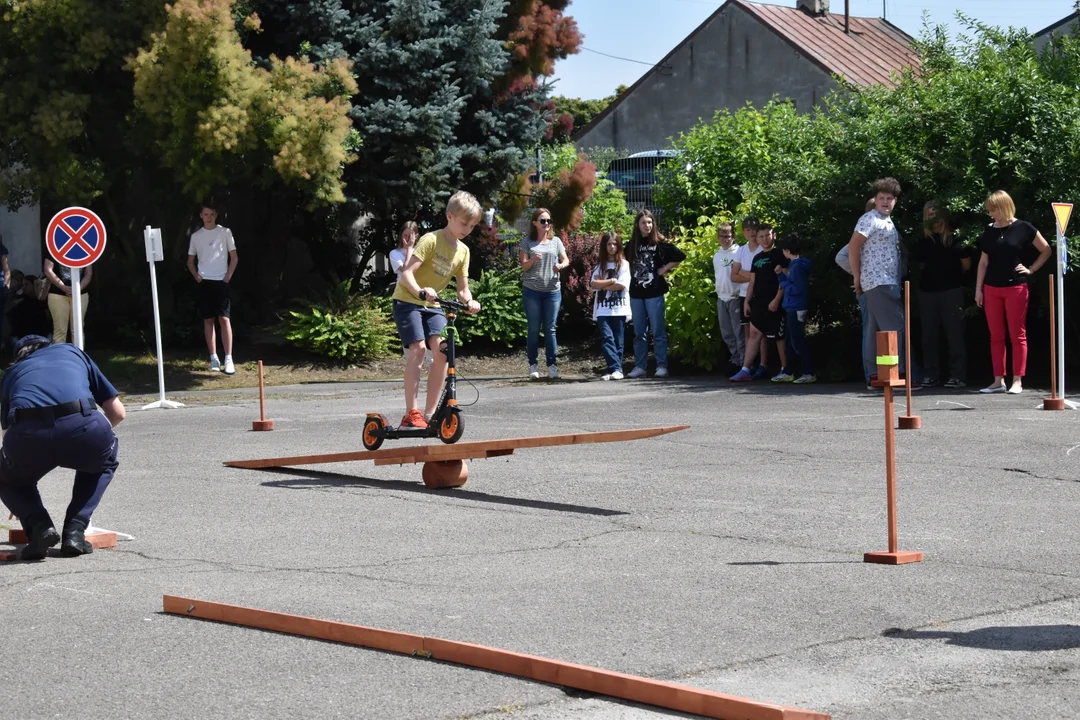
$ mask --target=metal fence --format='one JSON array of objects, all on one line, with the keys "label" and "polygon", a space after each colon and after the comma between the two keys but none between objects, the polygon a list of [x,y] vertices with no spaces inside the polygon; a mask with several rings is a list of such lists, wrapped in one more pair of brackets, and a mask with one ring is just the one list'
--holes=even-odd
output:
[{"label": "metal fence", "polygon": [[[616,188],[624,194],[628,209],[633,213],[646,209],[655,214],[660,232],[667,232],[674,223],[664,216],[655,199],[657,168],[662,162],[677,157],[677,153],[669,149],[651,148],[623,149],[606,147],[580,149],[596,166],[598,174],[613,182]],[[531,202],[529,209],[510,226],[519,233],[528,233],[532,206]],[[534,175],[533,182],[542,179]],[[544,172],[543,179],[549,178]]]}]

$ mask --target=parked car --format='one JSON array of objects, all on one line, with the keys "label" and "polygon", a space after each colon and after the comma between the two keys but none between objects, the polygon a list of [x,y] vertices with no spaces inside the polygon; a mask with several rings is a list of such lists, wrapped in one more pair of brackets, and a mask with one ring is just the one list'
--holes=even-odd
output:
[{"label": "parked car", "polygon": [[629,206],[650,208],[654,207],[653,198],[653,190],[656,180],[655,172],[658,165],[666,160],[678,156],[674,150],[656,150],[635,153],[623,158],[617,158],[609,163],[605,176],[614,183],[615,187],[623,192]]}]

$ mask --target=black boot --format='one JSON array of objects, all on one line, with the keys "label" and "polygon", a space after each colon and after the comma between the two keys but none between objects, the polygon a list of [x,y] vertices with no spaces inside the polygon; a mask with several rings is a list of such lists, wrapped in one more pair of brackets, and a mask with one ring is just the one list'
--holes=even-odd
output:
[{"label": "black boot", "polygon": [[67,557],[71,557],[93,553],[93,547],[85,538],[84,530],[73,527],[69,527],[64,529],[62,542],[60,550],[61,555]]},{"label": "black boot", "polygon": [[20,559],[24,561],[35,561],[44,559],[48,549],[56,545],[61,539],[60,535],[52,525],[38,525],[32,529],[29,535],[28,542],[21,552]]}]

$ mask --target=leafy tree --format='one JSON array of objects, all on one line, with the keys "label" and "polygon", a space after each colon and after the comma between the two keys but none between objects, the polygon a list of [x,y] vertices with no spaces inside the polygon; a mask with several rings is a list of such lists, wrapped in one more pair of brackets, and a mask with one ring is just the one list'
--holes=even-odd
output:
[{"label": "leafy tree", "polygon": [[266,33],[257,41],[261,58],[305,47],[318,61],[347,56],[352,62],[359,89],[351,117],[364,142],[356,151],[360,160],[346,170],[347,190],[357,212],[365,217],[366,234],[360,238],[365,257],[392,244],[399,221],[413,219],[439,224],[446,199],[455,189],[467,189],[485,202],[493,202],[508,179],[529,168],[528,149],[537,146],[548,124],[543,110],[548,90],[536,80],[556,59],[576,50],[574,22],[561,13],[568,2],[514,2],[505,14],[506,3],[487,0],[431,0],[427,2],[401,2],[320,0],[310,3],[257,0],[251,4],[262,16]]},{"label": "leafy tree", "polygon": [[[134,75],[135,109],[151,128],[152,143],[162,161],[192,200],[201,200],[221,185],[252,181],[266,188],[279,180],[299,188],[316,204],[343,202],[342,175],[344,165],[353,159],[344,148],[352,126],[347,115],[351,107],[348,98],[358,91],[344,60],[335,59],[318,69],[305,60],[269,58],[269,69],[253,66],[250,52],[243,47],[232,19],[234,0],[178,0],[168,8],[167,26],[129,63]],[[255,14],[243,21],[248,30],[258,30],[259,22]]]},{"label": "leafy tree", "polygon": [[613,94],[607,97],[596,99],[584,99],[561,96],[556,96],[552,98],[553,105],[552,110],[554,119],[568,117],[570,121],[570,128],[564,133],[567,137],[589,124],[594,118],[600,114],[625,91],[626,85],[620,85]]},{"label": "leafy tree", "polygon": [[49,208],[74,203],[87,205],[120,183],[139,154],[132,152],[123,129],[131,106],[132,89],[130,76],[124,69],[124,58],[137,50],[150,31],[164,23],[163,3],[156,0],[118,0],[106,3],[77,0],[62,2],[0,0],[0,123],[5,139],[0,145],[0,203],[10,207],[41,201]]}]

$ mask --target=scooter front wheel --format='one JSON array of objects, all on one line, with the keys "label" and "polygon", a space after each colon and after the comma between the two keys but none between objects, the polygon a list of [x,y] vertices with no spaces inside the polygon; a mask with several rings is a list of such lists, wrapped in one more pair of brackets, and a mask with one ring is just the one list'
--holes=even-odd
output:
[{"label": "scooter front wheel", "polygon": [[362,439],[363,446],[370,451],[376,450],[383,444],[385,437],[385,426],[380,417],[369,417],[363,426]]},{"label": "scooter front wheel", "polygon": [[463,420],[458,412],[448,412],[442,419],[439,426],[439,439],[446,444],[452,444],[457,442],[463,434],[464,426]]}]

